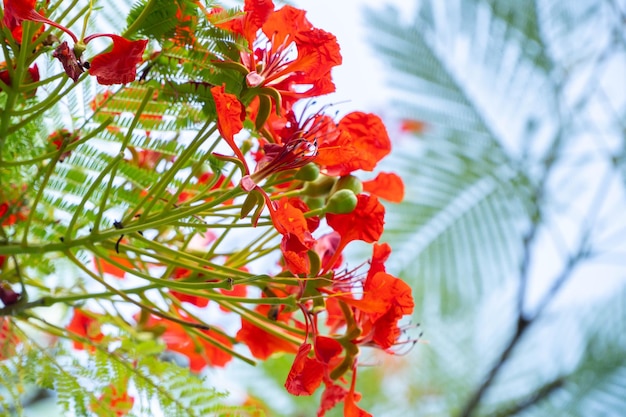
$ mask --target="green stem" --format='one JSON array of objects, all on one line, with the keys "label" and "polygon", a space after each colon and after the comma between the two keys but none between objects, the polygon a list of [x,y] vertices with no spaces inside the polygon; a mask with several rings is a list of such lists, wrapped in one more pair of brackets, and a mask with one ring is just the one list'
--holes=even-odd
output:
[{"label": "green stem", "polygon": [[[162,262],[166,265],[172,264],[175,258],[180,264],[180,260],[184,260],[189,261],[185,268],[201,273],[210,273],[221,278],[231,279],[232,278],[239,278],[246,279],[255,277],[255,275],[230,267],[209,262],[207,259],[198,257],[188,252],[176,250],[158,242],[151,241],[140,235],[136,237],[137,239],[150,245],[154,252],[135,247],[131,247],[124,245],[120,245],[120,248],[131,250],[137,254],[152,257]],[[198,266],[200,265],[208,267],[209,269]]]},{"label": "green stem", "polygon": [[[56,96],[49,96],[46,100],[46,108],[49,108],[53,106],[71,91],[79,85],[77,81],[76,83],[71,83],[69,87],[64,91]],[[37,112],[30,116],[23,119],[18,123],[14,124],[11,128],[6,131],[9,133],[14,133],[34,120],[41,117],[41,112]]]},{"label": "green stem", "polygon": [[39,202],[43,196],[46,186],[54,170],[59,157],[61,156],[61,153],[57,153],[55,159],[52,160],[50,164],[47,165],[45,173],[36,196],[30,208],[30,212],[26,220],[22,237],[22,245],[25,246],[27,245],[29,232],[32,221],[36,214]]},{"label": "green stem", "polygon": [[113,167],[120,163],[123,158],[123,154],[119,154],[111,160],[107,166],[93,182],[90,188],[89,188],[79,204],[76,208],[74,215],[70,221],[63,241],[70,241],[75,225],[83,211],[84,207],[88,201],[90,197],[102,183],[105,177],[109,175],[109,171],[113,169]]},{"label": "green stem", "polygon": [[[110,229],[97,235],[92,234],[72,240],[66,239],[58,243],[32,244],[25,247],[20,244],[8,242],[0,242],[0,255],[23,254],[40,254],[50,252],[62,251],[63,252],[69,249],[105,241],[114,237],[119,237],[120,229]],[[130,233],[152,228],[157,228],[165,224],[169,224],[179,219],[197,214],[214,204],[219,204],[235,197],[243,192],[238,188],[234,188],[227,192],[217,199],[205,205],[201,205],[185,208],[180,208],[171,212],[158,214],[153,216],[143,223],[134,222],[129,225],[125,225],[124,230],[125,233]]]},{"label": "green stem", "polygon": [[[306,336],[305,331],[288,325],[278,321],[272,321],[267,317],[246,308],[242,306],[221,300],[215,300],[223,307],[236,313],[246,320],[256,326],[273,335],[300,346],[303,340],[295,335]],[[287,334],[285,331],[291,332]]]},{"label": "green stem", "polygon": [[[138,124],[142,114],[149,101],[151,100],[155,88],[150,87],[147,90],[139,106],[124,138],[122,142],[120,150],[118,152],[120,156],[123,155],[124,150],[126,149],[134,131]],[[109,194],[110,194],[116,176],[118,164],[114,164],[109,175],[109,180],[103,193],[101,199],[99,210],[97,211],[93,229],[95,233],[98,233],[103,213],[104,213]]]},{"label": "green stem", "polygon": [[[97,135],[109,125],[112,121],[112,119],[107,119],[102,124],[85,136],[74,142],[68,144],[64,149],[56,150],[28,160],[10,161],[3,162],[3,166],[9,166],[32,165],[36,163],[53,157],[57,154],[61,154],[74,149],[80,145],[86,142]],[[78,131],[82,131],[82,128],[79,128]]]},{"label": "green stem", "polygon": [[126,218],[133,218],[147,202],[147,206],[142,213],[142,217],[147,216],[159,200],[156,196],[162,195],[174,179],[176,174],[182,169],[194,153],[217,129],[215,123],[209,128],[211,121],[207,121],[198,133],[192,142],[181,154],[172,165],[168,171],[164,173],[159,182],[155,186],[150,189],[138,207],[134,209],[132,213]]},{"label": "green stem", "polygon": [[[89,250],[93,252],[98,258],[104,259],[109,263],[126,272],[148,281],[160,288],[168,288],[183,292],[190,289],[192,290],[200,288],[202,289],[213,288],[231,288],[230,280],[224,280],[220,282],[187,282],[180,280],[169,280],[160,278],[156,278],[138,270],[125,265],[108,256],[96,247],[94,246],[88,246]],[[208,272],[205,269],[204,272]],[[211,279],[209,276],[207,279]]]},{"label": "green stem", "polygon": [[[25,310],[38,307],[48,307],[60,303],[64,303],[72,306],[75,302],[92,299],[109,299],[117,295],[115,292],[109,291],[96,293],[87,293],[71,295],[59,297],[49,296],[45,296],[33,301],[24,304],[20,306],[19,311]],[[124,293],[129,294],[139,294],[154,288],[159,288],[159,286],[152,284],[148,285],[129,289],[124,289]],[[4,309],[0,309],[0,316],[4,315]]]},{"label": "green stem", "polygon": [[64,74],[60,73],[56,75],[36,84],[40,85],[44,85],[57,79],[61,79],[61,81],[57,87],[51,92],[47,96],[47,98],[23,110],[18,110],[13,113],[15,117],[23,116],[27,115],[31,113],[38,113],[38,117],[44,111],[51,107],[52,105],[58,101],[57,95],[65,96],[66,92],[61,94],[60,91],[62,90],[69,78],[63,78]]},{"label": "green stem", "polygon": [[126,301],[131,303],[137,306],[143,310],[147,311],[154,315],[181,325],[187,327],[191,327],[203,329],[207,328],[206,324],[188,322],[156,309],[150,308],[144,304],[135,300],[127,295],[124,291],[116,288],[109,284],[103,279],[90,270],[68,250],[64,253],[71,261],[90,277],[102,285],[110,291],[121,297]]}]

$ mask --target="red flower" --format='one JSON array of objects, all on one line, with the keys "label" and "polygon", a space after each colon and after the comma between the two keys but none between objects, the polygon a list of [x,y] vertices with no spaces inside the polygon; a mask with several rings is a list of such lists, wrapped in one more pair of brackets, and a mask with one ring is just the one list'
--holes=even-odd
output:
[{"label": "red flower", "polygon": [[[247,345],[255,358],[265,360],[273,354],[279,352],[296,353],[298,349],[297,345],[289,341],[275,335],[257,326],[253,323],[245,319],[242,319],[242,326],[236,336],[237,341],[241,342]],[[258,313],[268,316],[272,307],[268,305],[260,305],[255,309]],[[291,313],[287,313],[279,312],[275,319],[285,323],[290,321],[291,317]]]},{"label": "red flower", "polygon": [[[331,80],[331,69],[342,61],[335,35],[313,27],[306,18],[304,11],[290,6],[285,6],[275,12],[272,1],[245,0],[244,15],[225,22],[216,23],[217,26],[241,35],[247,40],[251,52],[241,52],[241,62],[249,70],[246,79],[248,87],[272,87],[279,91],[283,98],[288,98],[286,109],[290,109],[290,103],[300,98],[316,96],[332,92],[335,88]],[[265,45],[260,46],[262,41],[257,35],[260,28],[265,35]]]},{"label": "red flower", "polygon": [[328,225],[334,229],[341,237],[339,244],[333,256],[325,266],[325,270],[331,269],[347,244],[354,240],[360,240],[370,243],[377,242],[383,232],[385,209],[376,197],[362,194],[357,196],[358,199],[356,208],[350,213],[346,214],[336,214],[328,213],[326,217]]},{"label": "red flower", "polygon": [[383,172],[378,174],[376,178],[372,180],[363,182],[363,190],[380,198],[396,203],[400,203],[404,197],[404,185],[401,178],[396,174]]},{"label": "red flower", "polygon": [[[72,143],[78,140],[79,138],[75,133],[71,133],[66,129],[61,129],[54,132],[48,136],[48,141],[56,150],[60,150],[63,145],[67,143],[67,144]],[[63,162],[65,158],[71,154],[71,151],[66,151],[58,157],[59,162]]]},{"label": "red flower", "polygon": [[345,399],[348,393],[348,390],[341,386],[337,384],[331,383],[333,384],[327,384],[323,393],[322,393],[320,406],[317,413],[317,417],[323,417],[327,411],[331,410],[339,403]]},{"label": "red flower", "polygon": [[308,357],[308,354],[311,350],[311,344],[305,343],[300,346],[285,383],[285,387],[289,393],[296,396],[305,395],[312,395],[322,383],[325,365],[316,359]]},{"label": "red flower", "polygon": [[[7,26],[12,32],[21,27],[22,22],[25,20],[48,24],[57,28],[65,32],[71,36],[75,43],[79,40],[76,37],[70,30],[59,24],[43,16],[35,10],[36,0],[4,0],[4,13],[3,24]],[[22,39],[16,39],[19,43]]]},{"label": "red flower", "polygon": [[93,39],[100,37],[107,37],[111,38],[113,42],[112,51],[95,56],[90,63],[89,74],[97,77],[97,81],[102,85],[123,84],[134,81],[136,77],[136,67],[142,60],[142,56],[148,42],[148,40],[141,40],[131,41],[117,35],[111,34],[96,34],[85,37],[84,42],[87,43]]},{"label": "red flower", "polygon": [[216,86],[211,88],[211,92],[215,102],[218,119],[218,129],[220,133],[237,157],[243,163],[245,174],[248,174],[249,172],[245,158],[234,140],[234,135],[240,132],[243,128],[243,119],[242,114],[245,118],[245,115],[243,107],[235,95],[225,92],[225,86]]},{"label": "red flower", "polygon": [[[32,65],[34,66],[28,68],[28,72],[27,76],[24,80],[25,83],[35,83],[39,81],[40,77],[39,70],[37,64]],[[0,71],[0,80],[8,86],[13,86],[9,71],[6,69]],[[0,68],[6,68],[6,63],[2,62],[4,63],[0,63]],[[34,95],[37,89],[28,93]],[[0,86],[0,92],[2,89]]]},{"label": "red flower", "polygon": [[267,143],[263,137],[261,149],[256,155],[257,165],[253,174],[242,179],[241,186],[247,191],[251,190],[264,179],[276,173],[300,168],[316,159],[318,146],[316,136],[320,134],[325,134],[324,130],[330,125],[335,128],[331,118],[317,114],[302,120],[298,120],[293,112],[289,111],[285,117],[278,118],[271,114],[265,128],[271,138],[272,143]]},{"label": "red flower", "polygon": [[[10,226],[15,224],[16,222],[21,221],[26,219],[28,214],[28,207],[24,206],[24,201],[20,201],[14,200],[0,203],[0,225],[5,226]],[[0,193],[0,199],[2,196]]]},{"label": "red flower", "polygon": [[[67,326],[67,330],[81,337],[89,339],[93,342],[97,343],[103,340],[104,336],[100,330],[100,324],[91,313],[87,314],[82,309],[75,308],[73,317],[71,321]],[[81,350],[85,349],[85,345],[81,342],[77,341],[73,341],[74,349]],[[87,350],[93,353],[95,350],[95,346],[88,345]]]},{"label": "red flower", "polygon": [[202,337],[188,333],[183,326],[176,323],[151,316],[147,324],[147,329],[165,328],[165,331],[160,330],[162,338],[166,345],[168,350],[180,353],[186,356],[189,360],[189,366],[192,372],[199,372],[207,365],[222,367],[226,365],[232,359],[232,355],[220,347],[232,348],[233,345],[231,339],[224,335],[215,331],[209,330],[198,330],[205,336]]},{"label": "red flower", "polygon": [[337,133],[333,135],[324,135],[320,137],[318,155],[315,162],[322,167],[324,172],[333,176],[338,175],[343,176],[359,169],[372,171],[379,161],[391,151],[391,143],[383,122],[379,117],[373,114],[358,112],[353,112],[342,118],[337,127]]}]

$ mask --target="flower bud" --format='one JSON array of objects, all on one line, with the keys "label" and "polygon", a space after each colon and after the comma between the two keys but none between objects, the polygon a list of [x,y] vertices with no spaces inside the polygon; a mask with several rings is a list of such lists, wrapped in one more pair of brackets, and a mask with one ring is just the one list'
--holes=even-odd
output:
[{"label": "flower bud", "polygon": [[326,207],[326,212],[336,214],[344,214],[351,213],[356,207],[358,200],[356,196],[352,190],[346,189],[342,189],[333,194],[328,201]]},{"label": "flower bud", "polygon": [[308,182],[304,190],[304,194],[313,197],[320,197],[328,195],[330,191],[335,184],[336,178],[324,175],[317,178],[314,182]]},{"label": "flower bud", "polygon": [[324,207],[326,202],[324,198],[320,197],[315,197],[305,196],[304,195],[303,200],[309,208],[311,210],[315,210]]},{"label": "flower bud", "polygon": [[318,166],[313,163],[309,163],[301,167],[298,171],[295,176],[296,179],[309,182],[311,181],[315,181],[319,176],[320,171]]},{"label": "flower bud", "polygon": [[352,175],[347,175],[339,178],[339,179],[332,188],[331,195],[340,190],[347,189],[353,191],[357,195],[363,192],[363,187],[360,179]]}]

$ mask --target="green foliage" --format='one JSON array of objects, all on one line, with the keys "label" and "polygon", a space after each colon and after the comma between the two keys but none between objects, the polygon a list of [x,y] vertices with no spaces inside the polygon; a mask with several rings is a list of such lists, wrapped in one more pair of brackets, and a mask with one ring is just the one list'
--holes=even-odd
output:
[{"label": "green foliage", "polygon": [[[0,203],[8,202],[9,212],[3,214],[0,241],[4,249],[14,247],[13,253],[2,257],[2,285],[11,285],[23,293],[18,304],[2,309],[2,318],[14,315],[20,350],[0,363],[0,415],[9,412],[23,415],[23,403],[28,403],[29,393],[45,390],[54,390],[59,407],[68,415],[117,415],[103,395],[115,397],[129,389],[137,404],[137,415],[151,415],[156,403],[167,416],[224,416],[249,415],[249,408],[224,406],[226,395],[213,390],[205,380],[164,356],[165,345],[142,335],[119,318],[104,316],[112,330],[114,344],[94,344],[94,354],[82,355],[60,343],[51,348],[41,341],[43,334],[33,331],[31,326],[69,340],[81,338],[46,320],[51,311],[31,308],[61,302],[74,306],[83,302],[85,294],[112,290],[101,267],[103,260],[129,270],[128,264],[136,265],[136,275],[156,284],[166,281],[176,266],[204,272],[214,256],[186,249],[189,243],[205,223],[195,214],[207,209],[197,203],[226,198],[220,190],[211,191],[221,174],[233,175],[211,154],[221,140],[216,131],[216,115],[209,87],[236,78],[235,90],[241,86],[241,74],[216,69],[211,63],[211,57],[223,56],[239,48],[229,36],[206,23],[189,25],[194,47],[176,46],[171,38],[175,25],[180,30],[180,21],[175,18],[176,6],[199,12],[194,1],[167,2],[155,1],[138,21],[148,2],[136,3],[127,23],[136,29],[135,37],[147,36],[159,45],[164,60],[153,60],[143,66],[142,83],[104,89],[87,76],[75,84],[63,76],[49,76],[60,71],[55,64],[39,64],[43,81],[36,100],[0,90],[1,115],[0,128],[4,132],[0,161]],[[167,287],[153,293],[148,301],[141,287],[131,297],[116,289],[117,300],[140,303],[157,313],[173,305]],[[69,26],[86,18],[88,2],[79,1],[69,17],[61,2],[51,4],[52,16]],[[250,275],[216,263],[215,277],[229,284],[238,277]],[[109,5],[98,25],[113,25],[118,34],[123,9],[114,17]],[[167,265],[161,276],[153,277],[146,271],[157,260]],[[32,50],[33,59],[52,52],[48,46]],[[2,53],[6,61],[20,59],[5,48]],[[100,305],[104,310],[118,307],[115,301]],[[194,194],[185,201],[178,198],[183,191]],[[18,216],[20,221],[4,224],[8,216]],[[221,213],[221,217],[236,219],[236,214]],[[197,225],[192,232],[180,225]],[[244,265],[249,254],[243,254],[239,259]],[[207,290],[200,282],[193,290]],[[208,174],[208,180],[199,181],[201,174]],[[135,229],[121,230],[134,223]],[[231,199],[243,192],[233,191]],[[143,232],[154,234],[147,240]]]},{"label": "green foliage", "polygon": [[156,402],[164,414],[170,416],[230,416],[247,415],[244,407],[227,406],[222,403],[226,395],[207,387],[206,381],[173,362],[166,361],[163,356],[164,346],[150,339],[144,340],[127,336],[118,348],[104,349],[100,347],[91,355],[79,355],[60,346],[55,347],[54,352],[33,342],[24,344],[20,355],[0,363],[0,372],[2,376],[0,383],[4,399],[0,411],[12,410],[19,416],[23,415],[21,401],[25,393],[39,389],[54,390],[57,394],[57,404],[66,413],[78,416],[89,416],[95,414],[101,416],[115,416],[110,403],[101,400],[102,392],[112,387],[121,393],[130,389],[129,393],[140,406],[141,415],[152,415]]}]

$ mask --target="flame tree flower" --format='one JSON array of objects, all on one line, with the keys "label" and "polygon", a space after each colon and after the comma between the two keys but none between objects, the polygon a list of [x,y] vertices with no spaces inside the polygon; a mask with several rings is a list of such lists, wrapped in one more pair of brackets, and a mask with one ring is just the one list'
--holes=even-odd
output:
[{"label": "flame tree flower", "polygon": [[316,28],[307,20],[305,11],[287,5],[276,11],[271,0],[260,1],[245,0],[243,15],[216,24],[217,26],[242,36],[248,42],[248,51],[241,51],[241,63],[244,68],[246,85],[251,88],[269,87],[279,91],[285,109],[289,110],[294,102],[300,99],[323,95],[334,91],[335,87],[331,77],[331,69],[342,62],[339,46],[334,35]]}]

